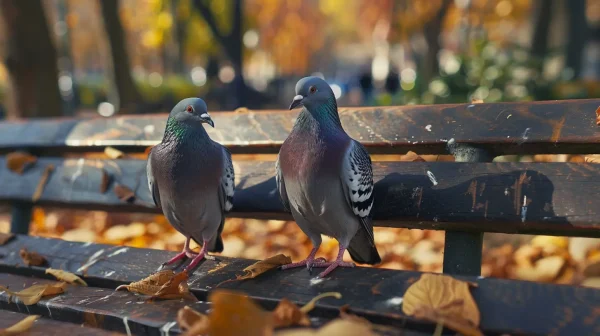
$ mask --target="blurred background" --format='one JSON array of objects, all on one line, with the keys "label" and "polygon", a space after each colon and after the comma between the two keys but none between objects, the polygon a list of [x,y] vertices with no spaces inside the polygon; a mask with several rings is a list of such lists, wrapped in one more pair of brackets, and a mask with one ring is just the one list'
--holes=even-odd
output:
[{"label": "blurred background", "polygon": [[[600,98],[600,0],[163,0],[0,0],[0,119],[26,117],[99,116],[168,112],[178,100],[191,96],[204,97],[212,111],[245,107],[255,109],[287,108],[297,79],[310,74],[324,77],[330,84],[341,106],[365,106],[452,103],[463,103],[475,99],[487,102],[587,98]],[[580,266],[600,257],[600,242],[590,239],[486,234],[482,275],[564,283],[581,283],[586,280]],[[31,234],[77,241],[88,241],[163,249],[180,250],[185,239],[160,216],[36,208]],[[230,219],[225,226],[225,256],[262,259],[276,253],[286,253],[296,260],[307,256],[311,244],[292,222]],[[444,232],[402,229],[376,228],[376,240],[386,268],[441,272]],[[503,157],[498,161],[585,161],[582,156],[540,155]],[[332,259],[337,251],[337,242],[325,238],[320,254]],[[538,266],[535,261],[549,257],[560,258],[559,267]],[[0,214],[0,231],[8,231],[8,213]],[[424,156],[425,160],[454,160],[450,157]]]}]

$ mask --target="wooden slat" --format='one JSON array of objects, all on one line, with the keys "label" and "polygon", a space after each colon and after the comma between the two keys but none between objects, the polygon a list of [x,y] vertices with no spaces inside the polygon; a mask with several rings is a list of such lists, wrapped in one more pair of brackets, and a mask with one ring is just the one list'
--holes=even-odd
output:
[{"label": "wooden slat", "polygon": [[[481,312],[481,327],[486,334],[516,333],[526,335],[546,335],[550,334],[589,335],[600,333],[600,316],[597,311],[600,300],[600,289],[475,277],[459,277],[478,284],[471,292]],[[339,300],[327,298],[319,302],[314,314],[327,318],[337,316],[337,309],[346,304],[350,305],[351,311],[379,323],[398,326],[418,327],[414,320],[403,315],[400,302],[408,286],[420,277],[421,273],[357,267],[336,270],[330,277],[321,281],[311,281],[312,275],[305,269],[283,271],[273,270],[256,279],[222,284],[219,288],[226,288],[244,291],[267,307],[273,307],[279,299],[286,297],[300,304],[323,292],[338,291],[344,296]],[[81,274],[78,269],[96,255],[98,261],[88,266],[85,279],[90,286],[111,287],[138,280],[150,274],[164,261],[175,254],[171,252],[103,245],[86,244],[23,236],[19,236],[0,248],[5,258],[0,259],[0,272],[44,277],[44,269],[37,267],[26,268],[18,256],[18,250],[23,247],[44,254],[49,261],[50,267],[59,268]],[[222,267],[214,261],[204,261],[188,281],[192,292],[201,300],[206,300],[208,293],[225,280],[232,279],[254,261],[219,257],[226,266]]]},{"label": "wooden slat", "polygon": [[[554,234],[558,235],[599,237],[600,193],[600,165],[577,163],[468,163],[428,162],[377,162],[373,167],[376,181],[374,215],[378,226],[486,232]],[[8,171],[4,157],[0,159],[0,201],[30,201],[45,167],[50,163],[56,166],[38,204],[116,211],[156,212],[147,185],[145,162],[138,160],[97,160],[42,158],[22,175]],[[292,218],[283,210],[275,185],[273,162],[234,162],[237,178],[237,186],[232,217],[283,219]],[[115,182],[124,185],[135,191],[137,198],[133,203],[122,201],[114,194]],[[114,181],[106,193],[100,193],[103,169],[112,176]]]},{"label": "wooden slat", "polygon": [[[127,335],[121,333],[111,332],[95,328],[69,323],[56,321],[46,318],[39,318],[27,332],[19,333],[20,336],[63,336],[67,335],[72,336],[112,336]],[[0,310],[0,330],[7,328],[26,318],[29,314],[25,314],[11,311]]]},{"label": "wooden slat", "polygon": [[[349,134],[366,145],[371,153],[405,153],[410,149],[422,154],[445,154],[447,140],[453,138],[459,143],[468,143],[482,147],[497,155],[524,153],[597,153],[600,140],[600,129],[596,124],[596,110],[600,105],[600,99],[538,102],[379,107],[359,108],[340,108],[341,121]],[[166,121],[166,114],[159,115],[125,116],[109,118],[40,120],[28,122],[10,122],[0,123],[0,152],[7,152],[17,148],[23,148],[44,154],[68,151],[101,151],[104,146],[114,146],[129,151],[143,151],[146,146],[153,145],[161,140]],[[251,111],[231,113],[210,113],[217,127],[207,129],[213,139],[226,145],[235,153],[275,153],[291,129],[298,111]]]}]

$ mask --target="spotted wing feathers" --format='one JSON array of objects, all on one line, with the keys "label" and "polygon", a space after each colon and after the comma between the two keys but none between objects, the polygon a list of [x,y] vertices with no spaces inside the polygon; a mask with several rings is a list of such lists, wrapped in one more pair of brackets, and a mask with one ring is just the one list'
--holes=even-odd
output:
[{"label": "spotted wing feathers", "polygon": [[226,212],[230,211],[233,205],[233,200],[235,189],[235,175],[230,152],[224,147],[222,147],[223,151],[223,158],[224,165],[223,174],[221,178],[221,182],[222,196],[224,200],[223,204],[224,208],[223,210]]}]

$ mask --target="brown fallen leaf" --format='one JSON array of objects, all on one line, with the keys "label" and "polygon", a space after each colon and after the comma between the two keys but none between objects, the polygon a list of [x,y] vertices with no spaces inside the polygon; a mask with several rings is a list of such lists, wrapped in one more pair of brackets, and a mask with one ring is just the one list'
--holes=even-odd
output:
[{"label": "brown fallen leaf", "polygon": [[111,175],[108,173],[103,169],[102,170],[102,178],[100,186],[100,192],[104,194],[107,191],[111,181]]},{"label": "brown fallen leaf", "polygon": [[243,269],[245,273],[241,275],[236,275],[236,279],[232,279],[226,280],[218,284],[216,287],[220,286],[222,284],[230,282],[243,280],[250,279],[254,278],[270,270],[283,265],[291,263],[291,258],[283,254],[279,254],[257,262]]},{"label": "brown fallen leaf", "polygon": [[182,330],[193,330],[193,328],[204,330],[208,330],[208,325],[209,321],[208,316],[197,311],[188,306],[184,306],[186,307],[179,309],[177,316],[177,321],[179,325]]},{"label": "brown fallen leaf", "polygon": [[480,312],[469,290],[469,286],[473,284],[458,280],[446,275],[441,275],[425,273],[420,279],[409,287],[403,297],[402,311],[407,315],[437,323],[442,323],[449,328],[467,335],[482,335],[478,328],[480,321]]},{"label": "brown fallen leaf", "polygon": [[144,153],[146,157],[149,156],[149,155],[151,151],[154,146],[148,146],[144,151]]},{"label": "brown fallen leaf", "polygon": [[184,271],[176,274],[159,289],[156,293],[152,295],[151,299],[177,299],[182,298],[191,300],[195,301],[198,299],[189,292],[189,288],[187,284],[187,281],[189,277],[187,272]]},{"label": "brown fallen leaf", "polygon": [[600,108],[599,106],[596,110],[596,121],[597,125],[600,125]]},{"label": "brown fallen leaf", "polygon": [[272,322],[272,316],[270,312],[266,312],[257,305],[247,296],[237,292],[225,290],[214,290],[209,296],[209,302],[212,302],[212,310],[209,316],[210,323],[207,334],[212,335],[239,335],[258,336],[271,335],[273,327]]},{"label": "brown fallen leaf", "polygon": [[41,266],[47,263],[46,259],[41,255],[35,252],[30,252],[28,251],[24,248],[22,248],[19,253],[20,256],[24,263],[28,266]]},{"label": "brown fallen leaf", "polygon": [[4,245],[14,238],[15,236],[14,234],[8,233],[0,233],[0,245]]},{"label": "brown fallen leaf", "polygon": [[566,260],[561,256],[551,256],[549,257],[543,258],[537,261],[533,267],[526,266],[524,267],[517,267],[515,271],[516,278],[521,280],[549,282],[555,279],[563,268],[566,262]]},{"label": "brown fallen leaf", "polygon": [[310,320],[307,314],[301,311],[299,307],[284,297],[278,304],[273,313],[273,324],[274,328],[286,327],[294,325],[306,326],[310,326]]},{"label": "brown fallen leaf", "polygon": [[600,290],[600,277],[590,277],[592,278],[588,278],[582,281],[581,286],[595,288],[599,288]]},{"label": "brown fallen leaf", "polygon": [[22,175],[26,169],[37,161],[37,158],[34,156],[24,152],[11,152],[6,157],[6,165],[8,169],[20,175]]},{"label": "brown fallen leaf", "polygon": [[112,147],[106,147],[104,150],[105,155],[107,156],[111,159],[119,159],[124,157],[126,155],[121,151]]},{"label": "brown fallen leaf", "polygon": [[472,98],[471,101],[472,104],[477,104],[484,103],[484,101],[482,99]]},{"label": "brown fallen leaf", "polygon": [[186,272],[181,272],[176,274],[171,270],[162,270],[136,282],[133,282],[128,285],[122,285],[117,287],[116,290],[126,289],[128,291],[151,296],[151,299],[175,299],[177,298],[196,299],[189,291],[187,283],[188,276]]},{"label": "brown fallen leaf", "polygon": [[49,178],[55,167],[51,164],[50,164],[46,166],[44,171],[39,181],[35,191],[32,197],[32,202],[37,202],[40,198],[43,193],[44,189]]},{"label": "brown fallen leaf", "polygon": [[70,284],[79,284],[87,287],[87,283],[82,279],[76,275],[72,273],[63,270],[48,268],[45,272],[46,274],[50,274],[57,278],[59,280],[65,281],[66,282]]},{"label": "brown fallen leaf", "polygon": [[422,162],[426,162],[426,160],[416,153],[412,151],[409,151],[402,159],[403,161]]},{"label": "brown fallen leaf", "polygon": [[14,296],[18,298],[23,304],[28,305],[32,305],[38,302],[42,297],[47,296],[61,294],[65,292],[66,282],[59,282],[61,283],[49,284],[40,284],[29,287],[17,292],[14,292],[5,287],[0,286],[0,290],[4,291],[9,294],[10,297]]},{"label": "brown fallen leaf", "polygon": [[376,334],[371,330],[370,326],[357,321],[342,319],[336,319],[316,330],[309,328],[277,331],[274,335],[277,336],[326,336],[333,335],[356,336],[375,336]]},{"label": "brown fallen leaf", "polygon": [[119,184],[115,184],[113,191],[115,194],[121,201],[131,203],[135,200],[135,193],[128,187],[124,185]]},{"label": "brown fallen leaf", "polygon": [[38,315],[30,315],[13,325],[5,329],[0,329],[0,336],[17,335],[25,332],[29,330],[33,325],[36,320],[42,316]]}]

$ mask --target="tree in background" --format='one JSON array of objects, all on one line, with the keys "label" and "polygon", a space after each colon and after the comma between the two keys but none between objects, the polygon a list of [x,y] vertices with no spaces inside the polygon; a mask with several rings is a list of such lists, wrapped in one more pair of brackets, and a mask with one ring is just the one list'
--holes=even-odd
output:
[{"label": "tree in background", "polygon": [[8,117],[12,118],[21,117],[48,117],[59,116],[63,114],[61,97],[58,86],[58,75],[56,49],[50,36],[47,19],[45,15],[41,0],[1,0],[0,4],[7,41],[5,48],[5,64],[9,74],[12,94],[8,108]]},{"label": "tree in background", "polygon": [[119,15],[118,0],[99,0],[106,33],[109,41],[112,67],[112,79],[116,87],[116,93],[111,93],[118,96],[118,110],[122,113],[131,113],[136,112],[137,106],[141,101],[141,97],[131,74],[131,69],[125,42],[125,36]]}]

